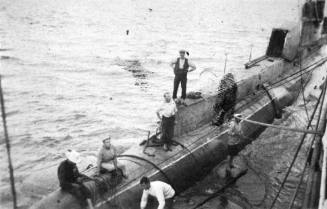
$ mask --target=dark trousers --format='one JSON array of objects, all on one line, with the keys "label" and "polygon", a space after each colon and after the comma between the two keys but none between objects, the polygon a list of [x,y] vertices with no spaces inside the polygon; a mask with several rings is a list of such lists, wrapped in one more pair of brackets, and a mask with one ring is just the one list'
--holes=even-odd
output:
[{"label": "dark trousers", "polygon": [[89,191],[83,185],[79,183],[74,183],[76,184],[71,184],[61,187],[63,191],[67,192],[71,194],[78,199],[78,200],[82,206],[86,205],[86,199],[91,197],[89,196],[91,196]]},{"label": "dark trousers", "polygon": [[164,209],[172,209],[173,207],[174,198],[168,198],[170,199],[165,199],[165,205]]},{"label": "dark trousers", "polygon": [[177,93],[180,82],[181,83],[182,93],[182,94],[181,98],[184,99],[186,98],[186,94],[187,78],[187,73],[183,74],[175,74],[174,83],[173,95],[173,99],[177,98]]},{"label": "dark trousers", "polygon": [[161,123],[162,128],[162,132],[161,141],[165,144],[170,144],[174,134],[174,130],[175,116],[169,117],[164,117],[163,115],[162,120],[162,125]]}]

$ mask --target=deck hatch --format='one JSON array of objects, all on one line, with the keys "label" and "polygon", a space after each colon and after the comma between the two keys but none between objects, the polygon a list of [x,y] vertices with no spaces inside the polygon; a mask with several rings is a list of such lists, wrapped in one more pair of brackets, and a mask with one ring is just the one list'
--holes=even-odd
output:
[{"label": "deck hatch", "polygon": [[266,53],[267,56],[272,57],[281,57],[282,55],[283,50],[286,36],[288,32],[288,30],[282,29],[273,29],[271,34],[269,44]]}]

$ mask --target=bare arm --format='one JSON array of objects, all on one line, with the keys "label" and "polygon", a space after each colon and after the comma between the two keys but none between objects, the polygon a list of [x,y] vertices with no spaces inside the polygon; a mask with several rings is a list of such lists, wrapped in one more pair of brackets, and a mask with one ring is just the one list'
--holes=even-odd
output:
[{"label": "bare arm", "polygon": [[159,205],[157,209],[164,209],[165,205],[165,200],[164,195],[162,191],[157,191],[156,193],[157,199],[159,203]]},{"label": "bare arm", "polygon": [[158,119],[161,120],[161,116],[160,113],[163,109],[161,106],[156,112]]},{"label": "bare arm", "polygon": [[117,171],[118,166],[116,165],[118,164],[117,161],[117,155],[116,148],[111,145],[114,153],[114,157],[113,162],[115,168]]},{"label": "bare arm", "polygon": [[102,148],[101,148],[98,154],[97,161],[97,173],[100,173],[102,160]]},{"label": "bare arm", "polygon": [[196,66],[191,62],[189,62],[189,66],[190,70],[189,68],[188,72],[192,72],[192,71],[196,70]]},{"label": "bare arm", "polygon": [[176,64],[176,61],[174,60],[175,61],[171,61],[170,66],[173,70],[174,69]]},{"label": "bare arm", "polygon": [[144,191],[143,192],[140,204],[140,209],[145,209],[147,204],[148,198],[148,193]]},{"label": "bare arm", "polygon": [[175,101],[174,103],[174,116],[176,114],[178,110],[177,109]]}]

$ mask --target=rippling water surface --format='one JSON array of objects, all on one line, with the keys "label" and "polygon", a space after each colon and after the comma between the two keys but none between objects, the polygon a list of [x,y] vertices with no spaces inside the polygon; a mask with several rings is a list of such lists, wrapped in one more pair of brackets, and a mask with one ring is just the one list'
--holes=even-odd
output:
[{"label": "rippling water surface", "polygon": [[[251,45],[253,45],[252,58],[264,54],[272,27],[278,26],[285,22],[298,21],[298,0],[284,0],[160,0],[39,0],[0,0],[0,59],[8,116],[8,125],[12,148],[12,155],[18,190],[25,179],[41,168],[53,167],[61,160],[63,150],[69,147],[79,150],[85,155],[96,155],[102,139],[110,134],[121,151],[144,138],[147,130],[152,129],[156,120],[155,111],[164,91],[172,90],[173,73],[167,63],[176,58],[178,50],[182,48],[189,50],[191,59],[199,69],[193,73],[190,72],[188,86],[190,90],[205,88],[199,73],[206,68],[212,68],[218,79],[223,73],[225,54],[228,56],[227,69],[233,71],[239,79],[250,73],[242,68],[249,57]],[[8,204],[10,198],[8,184],[7,164],[4,146],[1,144],[1,177],[0,188],[3,192],[1,202]],[[19,197],[20,202],[28,202],[22,193]]]}]

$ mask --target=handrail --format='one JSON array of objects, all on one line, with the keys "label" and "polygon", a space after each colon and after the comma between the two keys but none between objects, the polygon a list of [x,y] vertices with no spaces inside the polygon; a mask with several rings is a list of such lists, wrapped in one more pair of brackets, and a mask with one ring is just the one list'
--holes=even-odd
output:
[{"label": "handrail", "polygon": [[[304,133],[302,137],[301,138],[300,142],[298,145],[295,153],[289,167],[279,188],[277,193],[272,202],[270,207],[268,208],[272,209],[273,208],[275,204],[288,177],[296,159],[297,159],[298,154],[303,144],[304,140],[306,137],[307,133]],[[321,98],[324,102],[325,88],[320,94],[320,95],[314,109],[309,121],[309,122],[307,125],[307,130],[311,125],[311,123],[314,118],[315,115],[321,100]]]},{"label": "handrail", "polygon": [[[322,160],[322,171],[321,176],[320,187],[319,204],[318,209],[323,209],[327,207],[326,185],[327,173],[327,101],[325,104],[325,107],[323,115],[325,124],[324,125],[322,128],[325,128],[325,130],[324,134],[322,138],[323,151]],[[325,84],[326,86],[327,84],[327,83]]]},{"label": "handrail", "polygon": [[321,179],[320,190],[319,205],[318,209],[323,209],[327,207],[326,187],[327,169],[327,129],[326,127],[325,133],[322,139],[323,147],[323,157],[322,170]]}]

